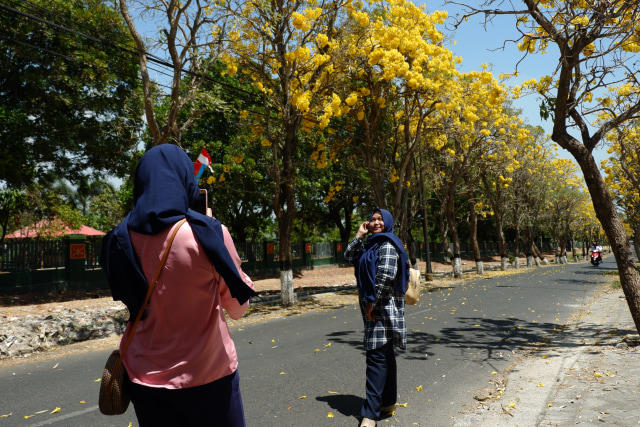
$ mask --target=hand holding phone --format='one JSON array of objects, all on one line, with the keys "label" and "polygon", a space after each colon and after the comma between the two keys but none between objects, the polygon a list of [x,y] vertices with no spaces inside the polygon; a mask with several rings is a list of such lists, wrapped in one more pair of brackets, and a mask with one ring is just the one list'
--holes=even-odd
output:
[{"label": "hand holding phone", "polygon": [[201,188],[198,197],[192,207],[192,209],[204,215],[211,216],[211,210],[208,206],[208,197],[207,190]]}]

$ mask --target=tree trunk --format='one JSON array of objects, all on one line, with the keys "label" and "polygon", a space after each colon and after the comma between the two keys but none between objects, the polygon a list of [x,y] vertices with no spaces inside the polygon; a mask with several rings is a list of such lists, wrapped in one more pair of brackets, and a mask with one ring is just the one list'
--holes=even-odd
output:
[{"label": "tree trunk", "polygon": [[423,215],[423,224],[424,245],[426,264],[426,269],[425,274],[428,281],[433,280],[430,249],[429,245],[429,233],[428,214],[425,193],[424,173],[422,168],[420,168],[420,177],[421,191],[420,189],[421,204]]},{"label": "tree trunk", "polygon": [[407,233],[406,236],[406,251],[412,268],[417,268],[417,261],[415,253],[414,242],[413,238],[412,238],[411,234]]},{"label": "tree trunk", "polygon": [[537,266],[539,266],[541,261],[544,265],[548,265],[548,262],[542,253],[537,247],[534,242],[532,247],[533,251],[533,254],[535,258]]},{"label": "tree trunk", "polygon": [[519,270],[520,264],[520,259],[519,261],[520,253],[519,249],[520,235],[520,227],[518,223],[516,223],[516,227],[515,225],[516,230],[514,246],[514,255],[515,259],[514,262],[514,267]]},{"label": "tree trunk", "polygon": [[442,205],[439,218],[439,224],[440,234],[442,237],[442,241],[444,246],[447,259],[452,263],[453,255],[449,248],[449,230],[445,223],[446,213],[444,207],[444,205]]},{"label": "tree trunk", "polygon": [[473,194],[469,194],[468,202],[470,215],[469,218],[469,227],[470,243],[474,257],[476,266],[476,273],[480,275],[484,275],[484,270],[483,263],[479,246],[477,236],[477,214],[475,208],[475,202],[473,196]]},{"label": "tree trunk", "polygon": [[295,295],[293,285],[292,254],[291,243],[291,231],[293,224],[293,219],[296,216],[284,211],[281,220],[279,218],[279,226],[280,240],[279,247],[281,290],[281,304],[284,306],[289,306],[295,303]]},{"label": "tree trunk", "polygon": [[280,243],[279,248],[281,283],[281,304],[284,306],[289,306],[295,303],[295,297],[293,285],[292,257],[291,242],[294,221],[297,213],[295,191],[295,168],[293,164],[293,153],[297,144],[295,131],[291,131],[286,135],[287,140],[284,145],[282,151],[282,165],[274,164],[274,174],[277,178],[276,183],[276,192],[273,203],[275,214],[278,222]]},{"label": "tree trunk", "polygon": [[639,227],[635,229],[635,231],[633,239],[633,245],[635,252],[637,261],[640,260],[640,227]]},{"label": "tree trunk", "polygon": [[453,245],[453,256],[452,260],[453,274],[455,278],[463,278],[462,269],[459,236],[458,237],[457,228],[455,222],[455,218],[454,201],[450,200],[447,204],[446,212],[447,216],[448,228],[451,236],[451,240]]},{"label": "tree trunk", "polygon": [[532,226],[528,225],[526,228],[526,239],[525,246],[526,266],[529,267],[533,267],[533,250],[532,248],[534,244],[534,235]]},{"label": "tree trunk", "polygon": [[501,261],[501,270],[506,271],[508,263],[508,258],[506,240],[504,235],[503,226],[503,218],[501,214],[494,214],[496,224],[499,249]]}]

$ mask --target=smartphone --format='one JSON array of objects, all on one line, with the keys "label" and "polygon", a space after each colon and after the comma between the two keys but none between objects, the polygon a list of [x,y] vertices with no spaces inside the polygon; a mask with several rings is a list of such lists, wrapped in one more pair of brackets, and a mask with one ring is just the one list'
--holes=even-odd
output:
[{"label": "smartphone", "polygon": [[196,211],[204,215],[208,215],[208,197],[207,190],[201,188],[198,197],[191,208]]}]

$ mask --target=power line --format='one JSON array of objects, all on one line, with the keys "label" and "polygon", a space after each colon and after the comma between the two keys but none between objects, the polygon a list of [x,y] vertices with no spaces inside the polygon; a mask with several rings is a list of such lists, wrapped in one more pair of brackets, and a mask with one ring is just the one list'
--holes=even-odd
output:
[{"label": "power line", "polygon": [[[0,2],[0,8],[21,16],[25,18],[34,20],[42,24],[51,26],[55,29],[70,33],[84,39],[92,41],[100,45],[107,46],[136,57],[136,58],[142,53],[146,53],[148,62],[147,66],[150,70],[168,77],[173,77],[173,75],[153,67],[151,64],[159,65],[175,71],[173,64],[156,56],[157,55],[147,53],[137,48],[132,48],[126,45],[122,46],[117,45],[111,41],[102,39],[67,27],[59,23],[30,14],[4,4]],[[216,80],[208,76],[197,73],[187,69],[181,69],[181,72],[193,76],[202,78],[206,81],[232,90],[249,98],[246,100],[259,105],[261,102],[261,98],[255,94],[246,90]],[[42,11],[41,15],[48,15],[60,18],[75,25],[80,25],[90,30],[94,28],[71,21],[65,17],[53,11],[35,4],[27,0],[25,2]],[[72,61],[79,62],[75,59],[49,50],[45,50],[49,53],[58,55]],[[170,91],[174,88],[156,82],[157,85]],[[252,111],[252,113],[257,115],[264,116],[264,113]],[[25,44],[35,49],[44,49],[37,46]],[[16,6],[18,3],[11,0],[7,0]],[[31,8],[34,13],[39,13]]]},{"label": "power line", "polygon": [[[22,16],[70,33],[103,45],[107,45],[138,57],[143,52],[147,57],[148,61],[164,66],[175,71],[175,67],[167,61],[163,60],[152,54],[128,47],[119,46],[110,41],[106,41],[84,33],[71,29],[59,24],[27,13],[11,7],[4,4],[0,3],[0,8],[4,9]],[[216,80],[210,77],[199,74],[187,69],[182,69],[179,71],[192,76],[202,78],[205,80],[244,94],[249,96],[255,99],[255,94],[236,87]],[[38,6],[38,7],[55,15],[55,13],[47,9]]]},{"label": "power line", "polygon": [[[26,47],[44,52],[56,56],[61,57],[69,61],[78,64],[82,62],[73,57],[57,52],[38,46],[28,43],[0,35],[0,39],[3,39],[15,44],[21,45]],[[82,63],[95,70],[100,70],[109,71],[108,67],[104,67],[93,64],[87,64],[83,62]],[[19,56],[34,62],[38,62],[38,59],[33,57],[21,54]],[[156,85],[163,87],[169,90],[173,88],[162,84],[156,81]],[[141,80],[141,77],[137,76],[136,79]]]},{"label": "power line", "polygon": [[[25,0],[21,3],[12,0],[8,0],[11,4],[29,9],[25,4],[32,5],[31,11],[34,13],[39,13],[43,16],[47,15],[58,18],[58,20],[64,21],[68,24],[81,27],[87,30],[92,31],[96,29],[81,22],[76,22],[57,12],[46,8],[27,0]],[[121,46],[114,46],[113,41],[101,39],[97,37],[94,39],[98,40],[102,44],[108,44],[120,50],[125,50],[126,53],[133,54],[133,52],[127,44],[117,41],[116,42]],[[160,72],[159,70],[153,69],[153,70],[169,77],[173,77],[172,75],[165,72]],[[146,55],[157,59],[162,62],[162,59],[152,54],[148,54]],[[36,8],[39,12],[33,9]],[[122,48],[123,45],[125,49]]]},{"label": "power line", "polygon": [[[81,22],[77,22],[70,19],[68,17],[53,10],[48,9],[32,2],[33,1],[23,0],[21,4],[12,0],[8,0],[12,5],[19,6],[28,10],[35,14],[39,14],[42,16],[50,16],[71,25],[79,26],[90,31],[96,29]],[[148,65],[148,68],[156,73],[169,77],[173,77],[171,74],[158,68],[156,68],[152,65]],[[161,87],[171,90],[171,86],[164,85],[156,81],[156,84]],[[125,57],[120,54],[119,58],[129,58],[129,56]],[[121,52],[122,50],[119,45],[117,52]],[[127,45],[120,42],[117,43],[125,46]],[[99,39],[102,44],[105,40]],[[30,4],[32,8],[28,8]]]}]

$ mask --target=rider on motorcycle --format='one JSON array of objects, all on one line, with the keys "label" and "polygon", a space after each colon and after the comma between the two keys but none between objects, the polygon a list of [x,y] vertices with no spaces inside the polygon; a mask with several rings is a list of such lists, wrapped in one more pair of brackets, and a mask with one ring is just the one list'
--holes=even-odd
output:
[{"label": "rider on motorcycle", "polygon": [[601,254],[603,249],[601,245],[596,241],[594,241],[592,247],[588,250],[592,253],[597,253],[598,255],[598,261],[600,262],[602,261],[602,257]]}]

